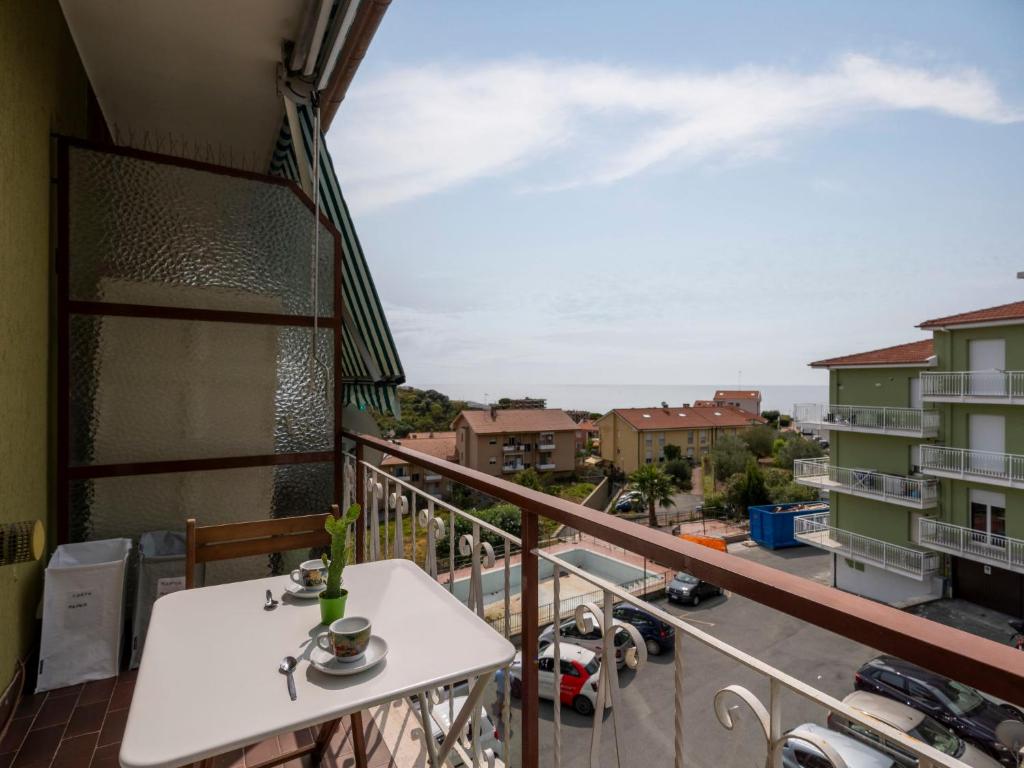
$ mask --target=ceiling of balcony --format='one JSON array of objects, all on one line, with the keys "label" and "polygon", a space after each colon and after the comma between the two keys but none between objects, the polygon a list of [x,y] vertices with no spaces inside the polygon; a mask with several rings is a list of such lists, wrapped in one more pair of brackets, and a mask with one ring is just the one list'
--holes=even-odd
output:
[{"label": "ceiling of balcony", "polygon": [[282,122],[283,108],[276,86],[276,64],[281,59],[282,41],[297,39],[310,0],[176,0],[172,2],[133,0],[60,0],[67,22],[116,144],[123,144],[245,167],[256,161],[264,171]]}]

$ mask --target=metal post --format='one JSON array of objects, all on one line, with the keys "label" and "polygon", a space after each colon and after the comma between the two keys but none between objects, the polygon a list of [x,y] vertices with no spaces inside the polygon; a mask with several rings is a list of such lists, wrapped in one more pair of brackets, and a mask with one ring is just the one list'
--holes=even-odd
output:
[{"label": "metal post", "polygon": [[364,456],[364,447],[360,442],[355,447],[355,498],[360,507],[360,512],[355,524],[356,536],[356,562],[361,563],[365,561],[365,518],[366,512],[365,489],[365,473],[363,464]]},{"label": "metal post", "polygon": [[522,764],[524,768],[536,768],[539,764],[539,710],[537,653],[539,629],[538,625],[539,581],[538,557],[535,552],[538,544],[538,515],[523,509],[522,514],[521,599],[522,623],[521,643],[522,647]]}]

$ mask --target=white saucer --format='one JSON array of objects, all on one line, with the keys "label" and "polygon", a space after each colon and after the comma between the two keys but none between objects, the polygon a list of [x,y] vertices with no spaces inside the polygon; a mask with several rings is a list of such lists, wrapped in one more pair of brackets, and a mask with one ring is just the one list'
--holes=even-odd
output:
[{"label": "white saucer", "polygon": [[285,584],[285,591],[294,597],[302,599],[311,599],[317,597],[320,593],[326,589],[326,584],[322,584],[317,587],[305,588],[293,582]]},{"label": "white saucer", "polygon": [[310,661],[315,668],[327,674],[336,675],[350,675],[357,674],[374,666],[383,660],[388,654],[388,645],[384,639],[376,635],[372,635],[363,656],[358,660],[350,662],[339,661],[331,652],[324,650],[318,646],[312,649],[310,656]]}]

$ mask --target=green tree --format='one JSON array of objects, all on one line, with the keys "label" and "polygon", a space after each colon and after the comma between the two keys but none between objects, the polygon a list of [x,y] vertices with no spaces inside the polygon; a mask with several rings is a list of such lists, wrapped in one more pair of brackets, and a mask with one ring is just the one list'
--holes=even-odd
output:
[{"label": "green tree", "polygon": [[[664,471],[672,480],[678,490],[683,491],[688,491],[692,489],[692,469],[689,461],[679,458],[664,462]],[[666,449],[670,446],[666,445]]]},{"label": "green tree", "polygon": [[794,460],[820,457],[824,455],[823,449],[816,443],[793,433],[788,433],[785,444],[778,449],[775,455],[776,466],[792,471]]},{"label": "green tree", "polygon": [[719,438],[711,452],[711,458],[714,468],[715,478],[720,481],[725,481],[733,475],[743,471],[747,463],[753,456],[742,439],[735,434],[725,434]]},{"label": "green tree", "polygon": [[641,501],[648,509],[650,527],[658,527],[658,520],[655,508],[656,504],[664,508],[668,508],[674,505],[673,493],[674,489],[673,483],[669,476],[656,465],[643,465],[630,476],[630,481],[639,493]]},{"label": "green tree", "polygon": [[778,504],[793,502],[805,502],[816,501],[819,497],[819,493],[817,489],[802,485],[795,482],[791,481],[782,485],[769,488],[769,498],[771,503]]},{"label": "green tree", "polygon": [[768,410],[762,412],[761,416],[769,422],[772,426],[778,426],[779,416],[780,418],[780,412],[777,410]]},{"label": "green tree", "polygon": [[728,480],[725,493],[728,500],[735,510],[745,514],[749,507],[767,503],[771,500],[765,484],[764,477],[755,460],[751,458],[743,472],[735,474]]},{"label": "green tree", "polygon": [[766,457],[772,455],[773,442],[777,434],[776,430],[767,425],[759,425],[748,428],[741,433],[741,438],[744,442],[749,450],[757,457]]},{"label": "green tree", "polygon": [[663,452],[666,462],[670,462],[678,460],[682,458],[682,448],[678,445],[669,443],[664,446]]},{"label": "green tree", "polygon": [[410,432],[433,432],[450,430],[452,421],[466,406],[465,401],[451,400],[445,395],[434,390],[422,390],[411,387],[399,387],[398,392],[398,400],[402,415],[402,419],[396,419],[392,414],[374,410],[371,412],[382,434],[405,438]]},{"label": "green tree", "polygon": [[545,480],[535,468],[530,467],[515,474],[512,479],[516,484],[539,491],[545,491]]}]

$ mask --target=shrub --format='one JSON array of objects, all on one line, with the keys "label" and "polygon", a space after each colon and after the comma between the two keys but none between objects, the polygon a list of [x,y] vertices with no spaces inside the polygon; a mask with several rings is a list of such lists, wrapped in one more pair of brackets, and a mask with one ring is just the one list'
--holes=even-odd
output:
[{"label": "shrub", "polygon": [[666,462],[672,462],[681,459],[682,455],[682,448],[678,445],[669,443],[665,445],[663,451]]},{"label": "shrub", "polygon": [[767,425],[758,425],[747,429],[740,435],[749,450],[757,457],[764,457],[772,455],[773,443],[777,433],[775,429]]},{"label": "shrub", "polygon": [[787,437],[785,444],[781,446],[775,455],[775,462],[777,466],[792,471],[794,460],[820,457],[824,455],[824,451],[818,444],[793,433],[791,437]]},{"label": "shrub", "polygon": [[743,471],[749,461],[753,456],[742,439],[735,434],[725,434],[719,438],[711,453],[711,457],[714,467],[715,478],[720,481],[724,481],[733,475]]},{"label": "shrub", "polygon": [[749,459],[744,472],[733,475],[728,481],[725,493],[727,500],[738,512],[745,513],[749,507],[766,503],[770,500],[762,472],[754,459]]},{"label": "shrub", "polygon": [[690,462],[684,459],[676,459],[668,461],[664,464],[664,471],[670,477],[677,488],[682,491],[689,491],[692,487],[692,470]]},{"label": "shrub", "polygon": [[770,503],[777,504],[792,502],[807,502],[819,500],[819,490],[790,481],[782,485],[769,488]]}]

